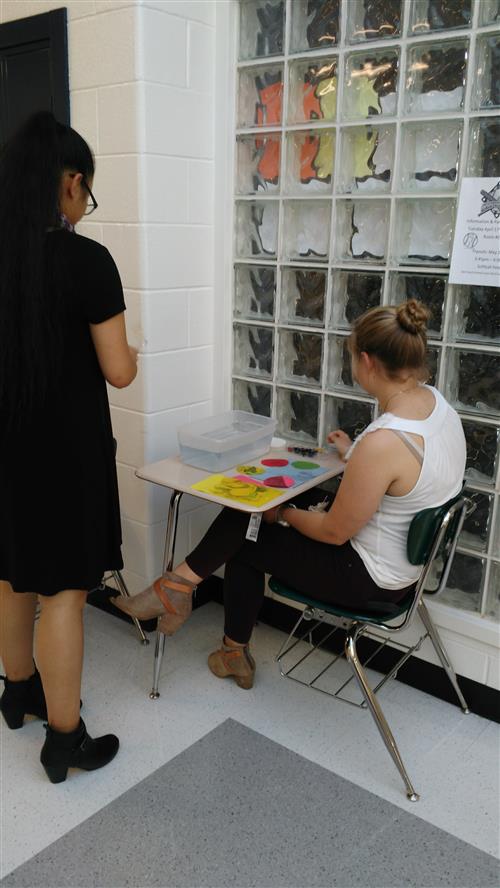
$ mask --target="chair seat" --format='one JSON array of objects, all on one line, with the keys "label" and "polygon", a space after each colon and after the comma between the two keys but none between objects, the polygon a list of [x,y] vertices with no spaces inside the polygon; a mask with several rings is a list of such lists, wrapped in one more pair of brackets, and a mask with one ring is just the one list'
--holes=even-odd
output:
[{"label": "chair seat", "polygon": [[295,601],[309,607],[319,609],[327,613],[360,622],[368,622],[377,624],[386,622],[405,613],[413,603],[414,592],[409,592],[402,601],[397,603],[385,602],[377,602],[373,609],[351,610],[341,606],[312,599],[292,588],[284,585],[272,576],[268,584],[272,591],[281,596]]}]

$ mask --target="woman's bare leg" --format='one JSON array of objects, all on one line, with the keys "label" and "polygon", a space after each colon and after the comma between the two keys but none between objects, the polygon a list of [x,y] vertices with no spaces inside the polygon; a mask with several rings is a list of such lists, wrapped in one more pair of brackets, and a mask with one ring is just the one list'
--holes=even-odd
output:
[{"label": "woman's bare leg", "polygon": [[197,585],[201,582],[203,578],[192,571],[187,564],[186,561],[183,561],[174,569],[174,573],[182,577],[195,585]]},{"label": "woman's bare leg", "polygon": [[41,675],[48,711],[48,722],[53,729],[62,732],[71,732],[78,727],[80,719],[80,697],[83,656],[83,610],[88,592],[81,590],[64,590],[53,596],[40,596],[41,612],[36,635],[37,664]]},{"label": "woman's bare leg", "polygon": [[33,653],[33,644],[34,624],[37,600],[36,594],[28,593],[15,593],[8,582],[0,580],[0,654],[7,677],[12,681],[24,681],[34,674]]}]

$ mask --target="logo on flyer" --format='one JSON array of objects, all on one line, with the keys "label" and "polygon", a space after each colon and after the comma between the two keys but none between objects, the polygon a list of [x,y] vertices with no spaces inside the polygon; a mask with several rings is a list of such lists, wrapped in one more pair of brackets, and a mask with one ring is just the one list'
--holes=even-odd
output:
[{"label": "logo on flyer", "polygon": [[486,213],[491,212],[496,220],[500,217],[500,181],[490,190],[492,191],[481,190],[481,198],[482,206],[478,215],[479,217]]}]

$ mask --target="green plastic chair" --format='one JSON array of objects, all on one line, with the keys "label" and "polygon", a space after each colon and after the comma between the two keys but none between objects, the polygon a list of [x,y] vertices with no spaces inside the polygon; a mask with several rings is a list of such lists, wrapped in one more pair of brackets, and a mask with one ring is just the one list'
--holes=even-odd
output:
[{"label": "green plastic chair", "polygon": [[[413,802],[419,799],[405,768],[395,741],[376,696],[381,687],[391,678],[395,677],[402,664],[429,638],[458,698],[463,712],[468,714],[469,710],[458,684],[456,675],[422,597],[423,592],[434,564],[440,562],[439,583],[433,594],[438,594],[445,588],[460,532],[466,516],[476,508],[473,502],[460,494],[442,506],[421,511],[412,520],[407,539],[407,555],[411,564],[423,566],[414,590],[396,605],[386,602],[370,602],[370,609],[348,609],[318,601],[282,584],[277,578],[271,577],[269,584],[272,591],[280,596],[305,606],[297,622],[276,656],[282,676],[353,705],[369,709],[385,744],[405,784],[407,797]],[[325,646],[337,631],[345,632],[343,652],[351,668],[351,675],[334,691],[316,686],[319,679],[342,657],[342,653],[335,654],[325,666],[323,657]],[[370,684],[365,668],[383,647],[388,645],[404,652],[396,663],[373,689]],[[410,625],[417,612],[426,630],[412,646],[392,638]],[[379,644],[364,663],[360,661],[357,650],[357,641],[361,636],[375,640]],[[312,657],[321,651],[321,669],[311,678],[299,678],[300,668]],[[346,696],[346,688],[354,677],[362,693],[362,702],[358,704]],[[297,637],[299,628],[304,621],[308,624],[306,631]],[[286,666],[284,661],[295,651],[291,664]],[[322,636],[319,641],[313,640],[313,634]]]}]

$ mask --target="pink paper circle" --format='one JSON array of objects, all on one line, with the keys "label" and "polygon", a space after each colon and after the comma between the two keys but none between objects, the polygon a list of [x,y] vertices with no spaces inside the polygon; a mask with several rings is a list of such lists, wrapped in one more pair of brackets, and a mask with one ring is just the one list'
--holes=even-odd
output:
[{"label": "pink paper circle", "polygon": [[279,458],[269,458],[261,460],[262,465],[270,467],[283,467],[289,464],[289,462],[287,459]]}]

